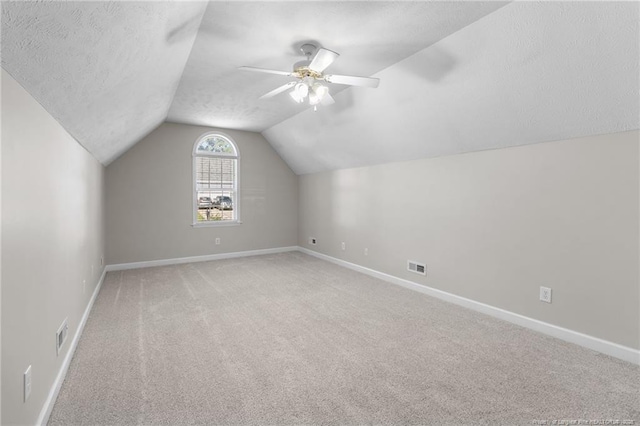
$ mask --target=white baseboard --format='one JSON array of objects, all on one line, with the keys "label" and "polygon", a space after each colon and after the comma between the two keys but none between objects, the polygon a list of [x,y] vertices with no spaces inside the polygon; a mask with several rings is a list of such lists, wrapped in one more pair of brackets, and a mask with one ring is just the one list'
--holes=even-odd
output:
[{"label": "white baseboard", "polygon": [[96,299],[107,272],[158,266],[269,254],[299,251],[382,280],[450,302],[542,333],[572,343],[630,362],[636,364],[640,364],[640,351],[635,349],[547,323],[502,309],[403,279],[301,247],[295,246],[286,247],[180,258],[109,265],[104,268],[98,283],[85,310],[67,353],[40,413],[36,425],[46,425],[65,377],[90,312]]},{"label": "white baseboard", "polygon": [[109,265],[104,268],[98,283],[86,308],[80,322],[63,362],[42,408],[36,424],[46,426],[63,382],[78,344],[81,335],[91,310],[99,292],[107,272],[142,268],[149,267],[215,260],[269,254],[295,251],[299,250],[297,246],[291,246],[289,247],[284,247],[237,252],[169,259]]},{"label": "white baseboard", "polygon": [[291,246],[285,247],[253,250],[239,252],[225,253],[187,257],[146,261],[108,265],[105,270],[108,272],[152,267],[207,261],[225,259],[243,257],[296,251],[298,250],[298,246]]},{"label": "white baseboard", "polygon": [[301,247],[297,247],[299,251],[385,281],[435,297],[445,301],[477,311],[556,338],[636,364],[640,364],[640,351],[635,349],[551,324],[466,298],[384,273],[352,263]]},{"label": "white baseboard", "polygon": [[98,282],[98,283],[84,312],[69,348],[54,382],[51,388],[39,415],[36,425],[46,426],[63,382],[69,367],[85,325],[91,310],[99,292],[107,271],[105,267]]}]

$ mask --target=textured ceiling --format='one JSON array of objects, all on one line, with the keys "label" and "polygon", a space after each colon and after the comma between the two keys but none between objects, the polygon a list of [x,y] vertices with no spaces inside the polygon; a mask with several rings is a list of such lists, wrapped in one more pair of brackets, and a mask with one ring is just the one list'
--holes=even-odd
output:
[{"label": "textured ceiling", "polygon": [[18,81],[71,135],[100,161],[106,164],[130,147],[165,120],[207,3],[139,2],[40,2],[24,1],[12,2],[2,1],[2,67]]},{"label": "textured ceiling", "polygon": [[[254,131],[261,131],[305,109],[304,105],[294,103],[286,93],[269,99],[259,100],[260,96],[293,79],[287,77],[238,71],[236,67],[244,65],[290,71],[294,63],[304,59],[299,50],[304,41],[313,41],[342,55],[327,69],[328,73],[369,76],[393,64],[453,33],[506,4],[501,2],[286,2],[212,2],[206,12],[168,116],[168,121]],[[335,94],[347,86],[332,85],[331,92]]]},{"label": "textured ceiling", "polygon": [[[28,91],[97,159],[107,165],[165,120],[262,132],[296,173],[303,173],[480,150],[638,128],[638,2],[363,2],[185,2],[163,1],[121,2],[2,1],[2,66]],[[292,102],[286,94],[263,101],[257,97],[288,81],[287,77],[236,71],[242,65],[288,70],[300,58],[297,49],[303,41],[312,41],[342,54],[327,71],[331,73],[380,77],[378,89],[331,87],[337,104],[314,111]]]},{"label": "textured ceiling", "polygon": [[380,88],[373,90],[348,89],[335,96],[336,104],[316,111],[307,110],[268,129],[262,133],[297,174],[304,174],[326,170],[445,155],[598,134],[611,133],[639,128],[639,3],[585,2],[516,2],[508,5],[410,57],[375,74],[381,81]]},{"label": "textured ceiling", "polygon": [[[206,2],[180,2],[162,1],[130,2],[112,1],[62,2],[2,1],[2,66],[28,91],[89,151],[106,165],[129,148],[165,120],[245,130],[261,131],[303,110],[303,106],[295,104],[284,94],[271,100],[258,100],[261,95],[288,81],[278,76],[240,72],[237,67],[244,65],[289,69],[300,57],[297,49],[303,41],[314,41],[343,54],[330,69],[335,74],[369,75],[389,66],[503,6],[504,2]],[[333,94],[345,87],[333,85]]]}]

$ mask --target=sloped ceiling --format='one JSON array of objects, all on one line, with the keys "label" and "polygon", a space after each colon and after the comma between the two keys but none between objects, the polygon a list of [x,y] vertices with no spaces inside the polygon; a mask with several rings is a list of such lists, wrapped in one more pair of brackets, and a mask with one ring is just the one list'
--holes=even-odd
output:
[{"label": "sloped ceiling", "polygon": [[129,148],[165,120],[207,4],[200,2],[74,2],[58,1],[42,2],[24,1],[10,2],[2,1],[2,67],[18,81],[70,134],[102,163],[107,164]]},{"label": "sloped ceiling", "polygon": [[[210,2],[125,1],[45,2],[2,2],[2,66],[28,91],[89,151],[101,162],[108,164],[165,120],[193,124],[254,131],[261,131],[304,110],[304,106],[294,104],[286,95],[266,101],[257,98],[287,81],[278,76],[240,72],[237,67],[244,65],[290,70],[294,62],[303,59],[298,48],[304,41],[312,41],[343,54],[330,69],[337,74],[370,75],[401,60],[503,6],[506,2]],[[345,88],[336,84],[334,94]]]},{"label": "sloped ceiling", "polygon": [[[601,2],[242,2],[183,2],[161,1],[137,2],[2,2],[2,67],[20,83],[84,146],[104,165],[111,162],[165,120],[169,121],[262,132],[296,173],[303,174],[332,169],[435,156],[638,128],[638,4]],[[286,94],[263,101],[257,97],[288,81],[286,77],[236,71],[242,65],[288,70],[300,57],[297,49],[303,41],[312,41],[342,54],[327,71],[338,74],[374,75],[382,80],[379,89],[330,87],[337,104],[314,111],[292,102]]]},{"label": "sloped ceiling", "polygon": [[376,74],[382,80],[379,89],[350,88],[334,96],[337,104],[316,111],[307,110],[262,132],[294,171],[299,174],[512,146],[516,145],[639,129],[639,3],[581,2],[514,2],[410,57]]},{"label": "sloped ceiling", "polygon": [[[305,58],[298,48],[307,40],[337,52],[341,55],[329,68],[330,73],[367,76],[386,68],[470,24],[506,4],[505,2],[350,2],[268,2],[211,2],[206,12],[190,57],[168,116],[169,121],[260,132],[273,125],[306,109],[304,105],[296,104],[285,94],[266,100],[258,100],[260,96],[288,82],[291,78],[276,75],[248,73],[236,70],[243,65],[291,71],[294,63]],[[343,85],[332,85],[333,94],[345,89]]]}]

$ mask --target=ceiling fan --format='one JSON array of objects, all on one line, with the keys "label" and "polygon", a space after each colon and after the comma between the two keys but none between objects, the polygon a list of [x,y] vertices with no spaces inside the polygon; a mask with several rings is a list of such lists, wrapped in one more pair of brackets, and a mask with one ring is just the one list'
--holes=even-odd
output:
[{"label": "ceiling fan", "polygon": [[[380,80],[376,78],[353,76],[323,74],[323,72],[339,55],[339,53],[307,43],[299,48],[307,58],[293,65],[293,71],[283,71],[252,67],[245,66],[239,67],[240,70],[281,75],[296,78],[296,80],[287,83],[263,95],[260,99],[270,98],[286,91],[291,88],[290,95],[296,102],[301,103],[308,99],[308,103],[316,109],[318,104],[329,105],[335,102],[329,91],[329,87],[322,83],[328,83],[377,88]],[[316,52],[315,56],[311,59],[313,52]]]}]

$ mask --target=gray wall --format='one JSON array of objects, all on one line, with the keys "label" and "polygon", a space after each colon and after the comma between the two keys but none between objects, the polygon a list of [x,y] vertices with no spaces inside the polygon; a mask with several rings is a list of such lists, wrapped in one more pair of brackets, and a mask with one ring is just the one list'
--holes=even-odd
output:
[{"label": "gray wall", "polygon": [[[34,424],[57,375],[102,271],[99,259],[104,255],[103,208],[103,182],[104,168],[87,152],[11,77],[2,70],[2,309],[2,424]],[[69,334],[60,354],[56,356],[55,339],[56,331],[65,318],[68,318]],[[23,372],[32,365],[32,391],[29,401],[23,403]]]},{"label": "gray wall", "polygon": [[[429,159],[342,170],[301,176],[299,183],[299,245],[341,259],[543,321],[634,348],[639,348],[639,195],[638,131],[628,132]],[[429,274],[425,277],[406,271],[407,259],[427,262]],[[553,304],[539,302],[539,286],[552,287]],[[307,239],[312,236],[319,240],[316,246],[310,246]],[[346,251],[341,251],[340,242],[346,242]]]},{"label": "gray wall", "polygon": [[[221,129],[237,143],[240,155],[241,224],[236,226],[210,227],[192,227],[192,152],[195,141],[205,132],[216,130],[212,128],[172,123],[165,123],[107,167],[106,174],[107,263],[113,264],[291,246],[297,245],[297,177],[259,133]],[[214,245],[216,237],[221,238],[221,245]]]}]

